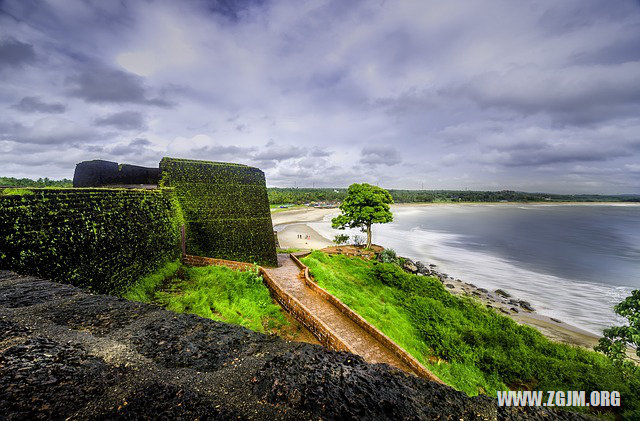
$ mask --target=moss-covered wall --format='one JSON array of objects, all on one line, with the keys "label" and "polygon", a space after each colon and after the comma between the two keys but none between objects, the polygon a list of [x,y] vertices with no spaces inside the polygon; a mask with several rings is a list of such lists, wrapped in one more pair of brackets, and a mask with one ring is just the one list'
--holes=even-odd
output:
[{"label": "moss-covered wall", "polygon": [[0,192],[0,268],[38,276],[57,281],[70,283],[102,293],[119,293],[131,283],[155,269],[166,260],[179,257],[180,226],[184,221],[173,189],[143,190],[119,189],[7,189]]},{"label": "moss-covered wall", "polygon": [[184,213],[187,231],[187,254],[257,263],[267,265],[276,265],[277,261],[272,223],[264,173],[259,169],[243,165],[167,158],[163,158],[160,164],[160,185],[174,188]]}]

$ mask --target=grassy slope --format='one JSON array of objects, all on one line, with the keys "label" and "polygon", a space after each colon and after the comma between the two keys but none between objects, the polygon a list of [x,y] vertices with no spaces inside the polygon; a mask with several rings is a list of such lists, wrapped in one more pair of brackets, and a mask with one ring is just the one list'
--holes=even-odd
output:
[{"label": "grassy slope", "polygon": [[[471,395],[484,393],[495,396],[496,390],[515,389],[552,390],[617,390],[621,392],[623,404],[626,410],[639,407],[640,375],[627,377],[602,354],[550,341],[533,328],[519,325],[512,320],[485,308],[474,300],[454,296],[447,291],[437,279],[408,275],[394,264],[381,264],[343,256],[329,256],[320,252],[315,252],[303,259],[317,282],[385,333],[449,384]],[[445,360],[441,363],[434,362],[433,357]]]},{"label": "grassy slope", "polygon": [[[178,262],[171,262],[155,273],[142,279],[128,290],[123,296],[128,299],[144,302],[152,302],[163,306],[172,311],[190,313],[215,320],[241,325],[258,332],[267,333],[274,329],[280,329],[289,323],[283,315],[279,306],[273,303],[268,290],[264,285],[260,276],[251,271],[241,272],[224,267],[210,266],[206,267],[180,268]],[[179,277],[174,276],[179,269]]]}]

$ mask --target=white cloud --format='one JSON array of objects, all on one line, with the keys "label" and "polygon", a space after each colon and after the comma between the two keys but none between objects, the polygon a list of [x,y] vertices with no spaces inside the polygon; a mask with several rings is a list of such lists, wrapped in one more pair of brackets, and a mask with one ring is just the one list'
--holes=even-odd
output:
[{"label": "white cloud", "polygon": [[[0,40],[12,39],[31,50],[20,72],[3,72],[0,105],[5,115],[1,138],[35,143],[63,154],[74,145],[89,145],[78,152],[87,159],[133,150],[132,138],[139,137],[151,142],[141,160],[151,160],[160,154],[246,163],[264,168],[270,185],[343,183],[380,180],[395,187],[458,188],[503,188],[563,191],[638,192],[637,176],[632,175],[640,157],[640,54],[635,41],[640,37],[640,16],[637,4],[627,0],[611,3],[545,0],[527,5],[499,0],[477,3],[462,1],[345,2],[340,0],[231,2],[225,8],[210,2],[162,0],[136,3],[67,1],[64,7],[49,1],[36,8],[17,0],[6,0],[2,8],[24,20],[24,25],[0,15]],[[50,173],[15,154],[11,171],[51,177],[72,175],[73,166]],[[64,111],[65,120],[37,120],[33,109]],[[38,98],[30,107],[12,107],[24,98]]]}]

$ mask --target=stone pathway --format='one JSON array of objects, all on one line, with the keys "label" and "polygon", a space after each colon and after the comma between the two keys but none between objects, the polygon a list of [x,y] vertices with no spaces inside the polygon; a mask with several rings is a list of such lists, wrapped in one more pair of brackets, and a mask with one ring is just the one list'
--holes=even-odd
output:
[{"label": "stone pathway", "polygon": [[301,276],[301,270],[287,254],[278,254],[278,268],[264,268],[274,282],[298,300],[323,322],[348,346],[357,354],[363,357],[368,363],[385,363],[409,372],[414,373],[409,367],[387,348],[367,332],[346,316],[330,303],[306,286]]}]

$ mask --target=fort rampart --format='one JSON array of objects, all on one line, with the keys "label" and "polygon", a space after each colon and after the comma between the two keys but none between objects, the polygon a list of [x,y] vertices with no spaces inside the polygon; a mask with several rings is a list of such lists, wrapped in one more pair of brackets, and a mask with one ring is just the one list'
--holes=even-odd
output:
[{"label": "fort rampart", "polygon": [[7,189],[0,196],[0,269],[8,269],[86,288],[101,293],[118,293],[165,262],[179,258],[179,228],[183,222],[175,193],[172,189],[142,190],[120,189]]}]

